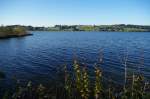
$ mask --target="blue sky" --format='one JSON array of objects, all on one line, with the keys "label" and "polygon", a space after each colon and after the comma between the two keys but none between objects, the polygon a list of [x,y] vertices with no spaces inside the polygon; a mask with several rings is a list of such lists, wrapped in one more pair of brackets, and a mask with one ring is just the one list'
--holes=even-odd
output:
[{"label": "blue sky", "polygon": [[150,25],[150,0],[0,0],[0,24],[7,25],[19,24],[23,25],[44,26],[49,26],[57,24],[65,24],[70,25],[77,24],[90,25],[94,24],[98,25],[105,24],[133,24],[146,25]]}]

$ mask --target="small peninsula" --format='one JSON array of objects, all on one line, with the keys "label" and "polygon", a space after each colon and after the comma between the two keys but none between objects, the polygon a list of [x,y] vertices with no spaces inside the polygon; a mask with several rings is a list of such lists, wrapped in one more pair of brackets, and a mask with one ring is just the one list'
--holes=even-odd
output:
[{"label": "small peninsula", "polygon": [[1,26],[0,29],[0,39],[5,38],[19,37],[28,36],[29,35],[33,35],[29,33],[28,33],[26,29],[24,27],[20,26],[13,26],[15,27],[9,26]]}]

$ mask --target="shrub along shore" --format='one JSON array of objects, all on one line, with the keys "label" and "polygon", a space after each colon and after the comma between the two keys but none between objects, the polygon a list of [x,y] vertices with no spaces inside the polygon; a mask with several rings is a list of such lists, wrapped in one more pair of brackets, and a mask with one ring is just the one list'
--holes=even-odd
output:
[{"label": "shrub along shore", "polygon": [[24,27],[18,26],[13,27],[9,26],[1,26],[0,29],[0,36],[1,40],[3,38],[8,38],[17,37],[21,37],[31,35],[33,34],[28,33]]}]

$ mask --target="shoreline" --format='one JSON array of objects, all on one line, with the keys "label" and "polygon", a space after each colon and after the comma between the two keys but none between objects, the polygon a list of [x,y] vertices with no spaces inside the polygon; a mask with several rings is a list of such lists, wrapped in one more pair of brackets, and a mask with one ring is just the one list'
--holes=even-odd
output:
[{"label": "shoreline", "polygon": [[[44,30],[46,31],[38,31],[41,32],[132,32],[130,33],[135,32],[150,32],[150,31],[48,31]],[[33,32],[37,32],[35,31],[30,31]]]},{"label": "shoreline", "polygon": [[20,35],[10,35],[2,37],[0,37],[0,39],[5,39],[12,38],[16,38],[28,36],[32,36],[34,34],[29,33],[28,34]]}]

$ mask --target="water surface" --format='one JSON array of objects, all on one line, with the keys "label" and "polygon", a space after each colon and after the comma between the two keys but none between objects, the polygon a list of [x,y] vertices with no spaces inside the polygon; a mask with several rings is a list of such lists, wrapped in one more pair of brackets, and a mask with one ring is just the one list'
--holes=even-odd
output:
[{"label": "water surface", "polygon": [[103,69],[103,74],[106,80],[108,79],[113,79],[114,82],[122,82],[124,78],[124,57],[128,55],[128,60],[127,64],[129,74],[132,74],[134,72],[139,72],[143,74],[146,78],[146,80],[150,80],[150,64],[149,66],[150,60],[150,33],[148,32],[91,32],[31,32],[35,35],[24,37],[18,38],[4,39],[0,40],[0,70],[3,70],[6,74],[7,78],[3,81],[9,84],[13,79],[14,77],[22,81],[28,81],[30,80],[39,83],[44,83],[46,84],[51,81],[54,81],[63,65],[67,64],[69,68],[73,62],[73,58],[78,58],[79,62],[86,63],[87,67],[92,70],[93,68],[93,64],[99,62],[100,53],[101,49],[104,55],[103,60],[103,64],[99,66]]}]

